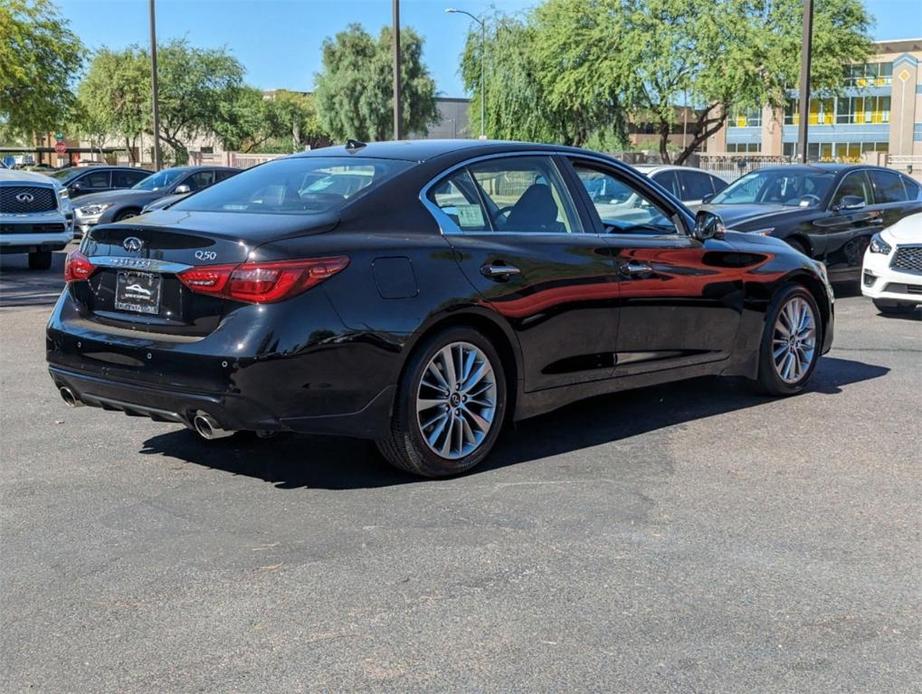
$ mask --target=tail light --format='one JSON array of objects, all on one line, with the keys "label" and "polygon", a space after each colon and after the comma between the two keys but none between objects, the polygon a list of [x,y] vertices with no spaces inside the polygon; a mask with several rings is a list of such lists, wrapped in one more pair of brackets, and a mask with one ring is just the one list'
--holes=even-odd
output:
[{"label": "tail light", "polygon": [[271,262],[247,262],[237,265],[218,265],[194,267],[177,275],[178,279],[192,292],[216,296],[247,303],[271,303],[280,301],[304,292],[344,269],[350,263],[347,256]]},{"label": "tail light", "polygon": [[96,268],[90,260],[79,250],[74,250],[66,257],[64,269],[64,277],[66,282],[82,281],[87,279],[95,272]]}]

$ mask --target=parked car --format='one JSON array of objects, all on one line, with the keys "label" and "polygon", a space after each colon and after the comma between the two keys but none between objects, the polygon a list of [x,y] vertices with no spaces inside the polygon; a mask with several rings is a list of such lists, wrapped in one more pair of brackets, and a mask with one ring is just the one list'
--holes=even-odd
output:
[{"label": "parked car", "polygon": [[81,235],[97,224],[120,221],[140,214],[143,207],[157,199],[174,194],[185,194],[201,190],[238,172],[237,168],[210,166],[184,166],[164,169],[141,180],[130,188],[90,194],[81,198],[75,209],[75,217],[77,228]]},{"label": "parked car", "polygon": [[71,200],[89,194],[132,187],[151,174],[149,170],[138,168],[101,165],[78,166],[68,167],[57,170],[48,174],[57,180],[67,188]]},{"label": "parked car", "polygon": [[864,256],[862,279],[862,293],[872,299],[876,308],[883,314],[911,313],[922,301],[922,212],[904,218],[872,237]]},{"label": "parked car", "polygon": [[717,214],[726,226],[735,230],[780,238],[809,257],[823,261],[835,280],[855,280],[859,279],[862,256],[873,234],[906,216],[922,210],[922,186],[912,179],[890,169],[858,165],[819,164],[767,167],[746,174],[721,192],[706,200],[701,208]]},{"label": "parked car", "polygon": [[700,205],[705,197],[712,197],[723,190],[729,185],[727,181],[713,174],[691,167],[668,165],[642,165],[634,167],[670,192],[678,199],[689,205]]},{"label": "parked car", "polygon": [[[193,191],[177,193],[159,198],[147,204],[142,208],[141,213],[144,214],[155,210],[164,209],[191,195]],[[221,175],[218,180],[225,180],[241,170],[238,169],[229,169],[229,175]]]},{"label": "parked car", "polygon": [[73,217],[66,189],[53,179],[39,173],[2,168],[0,172],[0,253],[27,253],[29,268],[39,270],[50,268],[54,251],[62,250],[73,238]]},{"label": "parked car", "polygon": [[[544,413],[583,397],[703,375],[742,375],[775,396],[800,393],[833,339],[833,298],[823,267],[776,239],[725,231],[711,212],[697,216],[643,175],[610,157],[575,148],[509,142],[421,140],[319,149],[262,164],[175,204],[124,223],[95,226],[70,258],[65,271],[67,286],[47,325],[47,356],[52,377],[64,400],[185,424],[207,440],[241,430],[339,434],[373,439],[391,464],[429,477],[457,474],[483,461],[505,422]],[[644,200],[638,208],[613,210],[593,203],[588,193],[600,181]],[[348,194],[311,190],[318,174],[349,179]]]}]

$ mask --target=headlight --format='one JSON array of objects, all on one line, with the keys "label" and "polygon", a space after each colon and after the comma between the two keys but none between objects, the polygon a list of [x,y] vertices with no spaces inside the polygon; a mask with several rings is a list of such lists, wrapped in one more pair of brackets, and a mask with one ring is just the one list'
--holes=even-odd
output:
[{"label": "headlight", "polygon": [[748,233],[764,236],[769,236],[774,231],[774,227],[768,227],[764,228],[750,231]]},{"label": "headlight", "polygon": [[892,247],[882,239],[882,238],[878,232],[871,237],[869,248],[872,253],[878,253],[888,255],[892,252]]},{"label": "headlight", "polygon": [[69,193],[66,187],[59,188],[57,194],[61,199],[65,199],[69,198]]},{"label": "headlight", "polygon": [[83,216],[98,216],[113,205],[110,203],[103,203],[101,204],[94,204],[88,205],[78,208],[78,212]]}]

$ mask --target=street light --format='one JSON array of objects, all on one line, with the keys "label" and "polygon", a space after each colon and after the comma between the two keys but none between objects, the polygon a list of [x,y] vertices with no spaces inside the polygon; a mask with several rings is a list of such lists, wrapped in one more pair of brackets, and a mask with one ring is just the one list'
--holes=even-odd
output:
[{"label": "street light", "polygon": [[454,13],[466,15],[479,24],[481,29],[481,77],[480,81],[481,97],[481,128],[480,139],[486,139],[485,128],[485,103],[486,99],[485,70],[485,22],[480,18],[467,11],[454,8],[447,8],[445,11],[450,14]]}]

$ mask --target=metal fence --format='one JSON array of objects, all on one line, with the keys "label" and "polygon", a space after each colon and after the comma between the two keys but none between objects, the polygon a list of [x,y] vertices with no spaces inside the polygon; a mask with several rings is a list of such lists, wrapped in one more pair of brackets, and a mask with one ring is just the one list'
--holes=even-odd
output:
[{"label": "metal fence", "polygon": [[256,153],[224,152],[209,154],[198,152],[189,152],[189,163],[193,165],[214,165],[227,166],[244,169],[275,159],[286,156],[284,153]]}]

